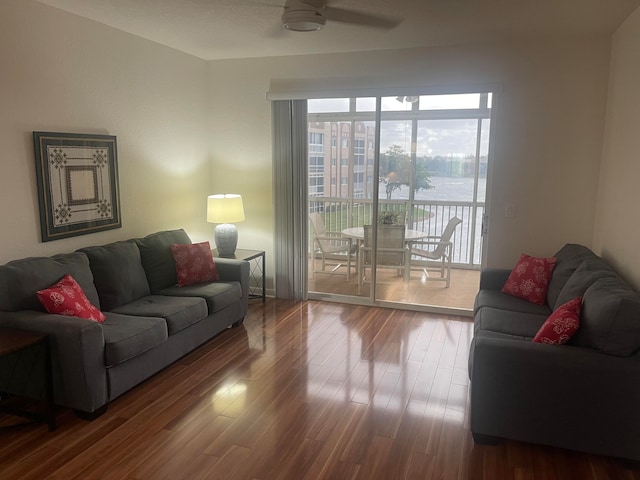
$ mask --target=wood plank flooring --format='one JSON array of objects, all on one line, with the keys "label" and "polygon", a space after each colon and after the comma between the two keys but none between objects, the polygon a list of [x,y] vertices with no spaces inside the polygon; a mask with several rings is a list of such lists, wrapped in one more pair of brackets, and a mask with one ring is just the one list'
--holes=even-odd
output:
[{"label": "wood plank flooring", "polygon": [[[469,387],[467,372],[468,347],[472,334],[472,322],[467,318],[312,301],[298,304],[268,299],[266,303],[252,303],[244,325],[227,331],[114,401],[104,415],[91,422],[77,419],[70,410],[59,411],[57,431],[49,432],[43,424],[0,430],[0,480],[29,479],[169,479],[282,480],[351,479],[379,480],[396,479],[640,479],[640,472],[628,469],[616,459],[509,441],[493,446],[474,446],[468,427]],[[0,423],[8,424],[15,419],[1,416]]]}]

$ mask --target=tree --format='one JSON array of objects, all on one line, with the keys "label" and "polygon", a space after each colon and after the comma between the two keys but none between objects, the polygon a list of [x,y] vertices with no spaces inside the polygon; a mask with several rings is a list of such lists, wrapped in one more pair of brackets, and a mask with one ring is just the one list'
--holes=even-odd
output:
[{"label": "tree", "polygon": [[[385,185],[386,198],[391,199],[393,192],[405,185],[410,186],[410,156],[398,145],[395,144],[390,146],[386,152],[380,155],[379,181]],[[426,162],[424,159],[417,159],[414,171],[414,193],[420,190],[426,190],[435,188],[431,185]]]}]

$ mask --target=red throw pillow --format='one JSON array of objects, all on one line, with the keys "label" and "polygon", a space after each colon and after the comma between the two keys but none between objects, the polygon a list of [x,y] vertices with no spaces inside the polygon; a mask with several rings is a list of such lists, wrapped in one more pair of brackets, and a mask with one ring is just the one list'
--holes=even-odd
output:
[{"label": "red throw pillow", "polygon": [[541,327],[532,341],[536,343],[559,344],[564,344],[575,334],[579,327],[579,321],[582,298],[577,297],[560,306],[550,315]]},{"label": "red throw pillow", "polygon": [[172,244],[171,249],[175,263],[178,282],[178,286],[182,287],[195,284],[219,281],[219,275],[214,261],[209,242],[208,241],[194,244]]},{"label": "red throw pillow", "polygon": [[54,285],[44,290],[37,291],[38,298],[41,303],[49,313],[77,317],[102,323],[107,317],[88,300],[82,289],[72,276],[67,274],[58,282]]},{"label": "red throw pillow", "polygon": [[523,253],[518,262],[510,274],[501,291],[514,296],[525,299],[533,303],[543,305],[546,300],[546,296],[551,275],[556,262],[556,257],[544,258],[532,257]]}]

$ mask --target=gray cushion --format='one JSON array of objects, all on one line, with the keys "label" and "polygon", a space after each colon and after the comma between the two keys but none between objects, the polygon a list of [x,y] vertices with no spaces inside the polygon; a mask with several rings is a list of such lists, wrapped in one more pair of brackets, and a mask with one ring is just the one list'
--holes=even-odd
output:
[{"label": "gray cushion", "polygon": [[155,347],[167,340],[168,336],[166,320],[162,318],[148,317],[137,317],[117,314],[112,312],[106,312],[107,319],[102,323],[105,342],[105,366],[110,367],[122,363]]},{"label": "gray cushion", "polygon": [[548,316],[551,312],[550,308],[546,305],[539,305],[511,295],[494,290],[482,290],[476,295],[474,310],[476,313],[480,308],[487,307],[492,307],[504,310],[542,315]]},{"label": "gray cushion", "polygon": [[553,270],[547,293],[547,303],[552,307],[556,306],[558,297],[562,289],[568,280],[585,258],[593,258],[597,256],[588,248],[584,246],[576,244],[565,244],[554,256],[557,260]]},{"label": "gray cushion", "polygon": [[612,355],[625,356],[630,355],[640,348],[640,296],[625,285],[621,280],[612,278],[602,278],[593,283],[584,293],[579,329],[569,343],[576,345],[591,347]]},{"label": "gray cushion", "polygon": [[597,280],[601,278],[618,278],[617,274],[605,261],[598,257],[595,257],[584,260],[567,281],[560,293],[554,306],[554,310],[565,303],[577,297],[583,296],[588,287],[592,285]]},{"label": "gray cushion", "polygon": [[143,267],[145,271],[151,293],[155,293],[160,290],[177,284],[177,278],[174,260],[170,246],[172,244],[192,244],[191,240],[183,229],[158,232],[147,236],[141,239],[135,240],[139,248]]},{"label": "gray cushion", "polygon": [[85,254],[80,252],[76,252],[48,257],[33,257],[12,261],[0,267],[0,311],[32,310],[45,311],[38,299],[36,293],[39,290],[45,289],[56,283],[66,274],[70,274],[78,283],[91,303],[101,309],[99,298],[93,282],[93,276],[89,266],[89,261]]},{"label": "gray cushion", "polygon": [[111,311],[122,305],[150,294],[150,290],[145,273],[142,267],[139,249],[134,241],[123,241],[101,246],[88,247],[79,250],[88,256],[95,283],[103,310]]},{"label": "gray cushion", "polygon": [[202,320],[207,317],[207,304],[203,298],[195,297],[173,297],[157,295],[149,295],[122,306],[114,310],[115,313],[137,316],[142,316],[161,317],[165,319],[168,327],[168,334],[171,335],[189,326]]},{"label": "gray cushion", "polygon": [[474,329],[475,333],[482,331],[488,331],[532,339],[538,331],[547,318],[548,314],[516,313],[511,311],[488,307],[484,307],[476,313],[474,320]]},{"label": "gray cushion", "polygon": [[212,283],[194,285],[183,287],[172,287],[161,290],[158,294],[172,296],[192,296],[203,298],[206,300],[209,313],[214,313],[238,301],[242,295],[241,287],[239,282],[216,282]]},{"label": "gray cushion", "polygon": [[481,337],[486,338],[494,338],[500,340],[506,340],[522,342],[523,341],[528,342],[532,342],[532,337],[524,336],[510,335],[503,333],[486,330],[480,330],[475,333],[473,338],[470,344],[470,349],[468,359],[468,366],[469,378],[471,379],[473,368],[474,354],[476,339]]}]

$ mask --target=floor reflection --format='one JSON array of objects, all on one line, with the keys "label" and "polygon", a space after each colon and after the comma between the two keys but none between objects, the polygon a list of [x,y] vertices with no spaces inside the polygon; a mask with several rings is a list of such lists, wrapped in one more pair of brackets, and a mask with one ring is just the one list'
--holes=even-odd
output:
[{"label": "floor reflection", "polygon": [[314,303],[307,306],[306,325],[301,326],[307,336],[307,395],[309,399],[358,404],[392,415],[403,412],[418,417],[437,417],[460,423],[464,421],[466,393],[462,394],[451,386],[454,381],[466,389],[467,341],[470,337],[470,321],[430,318],[416,312],[396,311],[327,303]]}]

